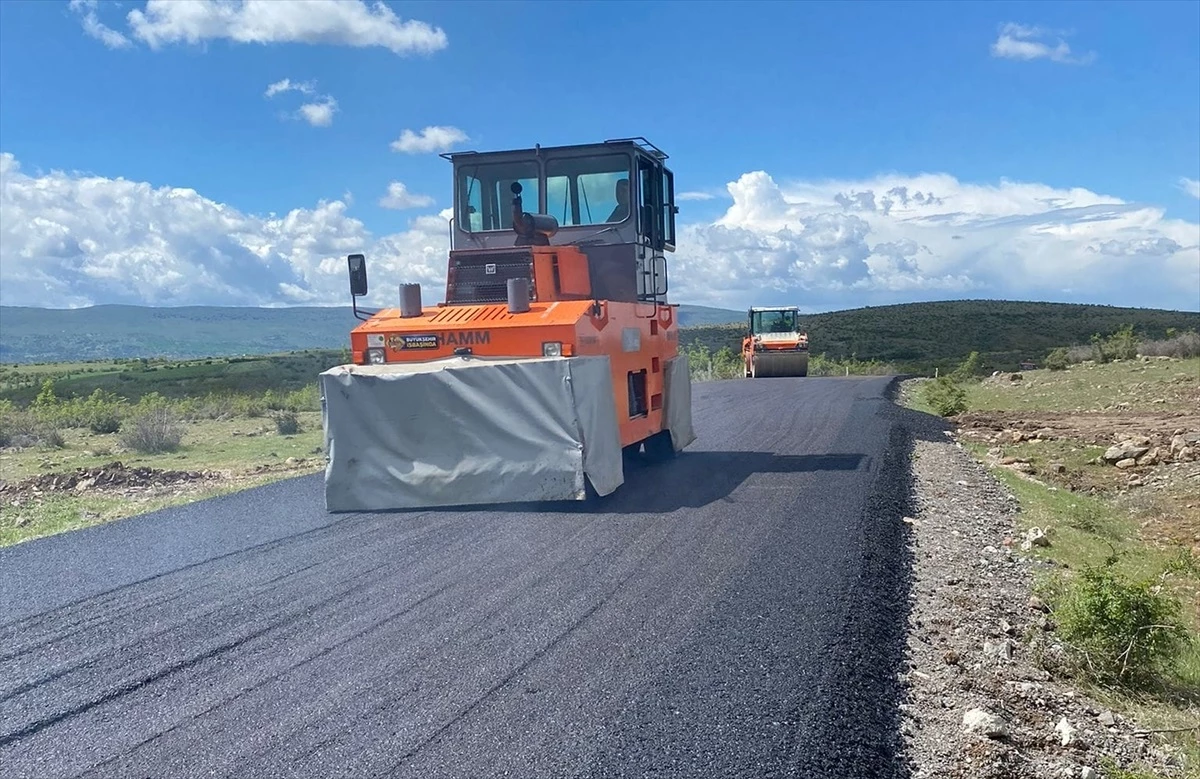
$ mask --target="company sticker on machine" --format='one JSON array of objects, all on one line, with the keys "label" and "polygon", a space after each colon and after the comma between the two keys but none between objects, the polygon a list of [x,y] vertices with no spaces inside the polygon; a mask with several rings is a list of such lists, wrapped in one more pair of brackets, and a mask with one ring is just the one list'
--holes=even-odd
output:
[{"label": "company sticker on machine", "polygon": [[439,346],[439,340],[437,335],[433,334],[418,334],[408,335],[396,334],[389,337],[389,346],[394,350],[425,349],[437,349]]},{"label": "company sticker on machine", "polygon": [[394,350],[435,350],[442,346],[457,346],[484,345],[490,343],[490,332],[483,330],[477,331],[446,331],[439,333],[409,334],[392,334],[388,339],[388,346]]}]

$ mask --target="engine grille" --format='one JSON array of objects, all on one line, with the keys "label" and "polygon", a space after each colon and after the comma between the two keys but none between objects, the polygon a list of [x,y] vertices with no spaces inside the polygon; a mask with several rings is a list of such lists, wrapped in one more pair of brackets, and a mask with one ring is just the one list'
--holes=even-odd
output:
[{"label": "engine grille", "polygon": [[513,278],[528,279],[532,296],[534,287],[532,275],[532,252],[528,250],[504,250],[452,255],[448,274],[446,301],[451,304],[507,303],[507,281]]}]

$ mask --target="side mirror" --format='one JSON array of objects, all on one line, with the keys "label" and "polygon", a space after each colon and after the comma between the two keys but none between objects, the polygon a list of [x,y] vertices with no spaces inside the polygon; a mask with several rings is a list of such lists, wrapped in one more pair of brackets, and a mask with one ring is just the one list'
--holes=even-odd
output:
[{"label": "side mirror", "polygon": [[368,284],[365,259],[364,254],[352,254],[347,257],[348,264],[350,287],[352,297],[362,297],[367,295],[368,289]]}]

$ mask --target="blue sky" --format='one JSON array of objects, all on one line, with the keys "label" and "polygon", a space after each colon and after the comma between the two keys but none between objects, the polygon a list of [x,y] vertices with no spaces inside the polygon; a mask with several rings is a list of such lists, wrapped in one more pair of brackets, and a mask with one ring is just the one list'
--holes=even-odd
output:
[{"label": "blue sky", "polygon": [[[379,16],[374,4],[293,5],[280,0],[181,13],[182,3],[6,1],[0,4],[0,151],[14,160],[5,174],[4,218],[21,227],[1,229],[5,304],[343,302],[345,247],[368,248],[376,278],[410,277],[436,284],[445,263],[439,212],[449,204],[450,168],[435,151],[581,142],[628,135],[644,135],[670,153],[678,190],[706,194],[680,204],[684,232],[673,272],[685,301],[738,307],[770,298],[823,309],[915,299],[982,297],[1056,299],[1200,309],[1200,200],[1190,183],[1200,176],[1200,3],[876,3],[390,2],[391,20]],[[393,149],[402,131],[452,127],[447,144],[418,154]],[[886,190],[936,195],[891,211],[878,207]],[[395,181],[411,196],[401,209],[380,204]],[[191,205],[155,192],[162,186],[195,190]],[[854,192],[871,192],[870,207],[846,207]],[[296,112],[308,103],[316,115],[332,121],[313,125]],[[283,79],[308,87],[265,94]],[[414,39],[425,48],[394,51]],[[296,210],[290,223],[270,220]]]}]

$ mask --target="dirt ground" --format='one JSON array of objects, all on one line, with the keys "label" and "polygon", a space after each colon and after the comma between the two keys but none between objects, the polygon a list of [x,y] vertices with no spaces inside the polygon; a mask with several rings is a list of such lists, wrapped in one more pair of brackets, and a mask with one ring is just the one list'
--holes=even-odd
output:
[{"label": "dirt ground", "polygon": [[1060,488],[1108,498],[1140,519],[1146,539],[1194,545],[1200,552],[1200,400],[1189,410],[1154,411],[1139,407],[1098,411],[990,410],[965,412],[955,418],[961,440],[988,446],[988,458]]},{"label": "dirt ground", "polygon": [[1109,412],[1030,411],[981,411],[967,412],[954,419],[965,433],[972,430],[988,430],[993,432],[1020,431],[1027,433],[1046,432],[1045,438],[1069,439],[1095,446],[1108,446],[1116,442],[1121,434],[1150,436],[1159,445],[1168,445],[1173,435],[1200,434],[1200,407],[1194,412],[1147,412],[1141,411]]}]

